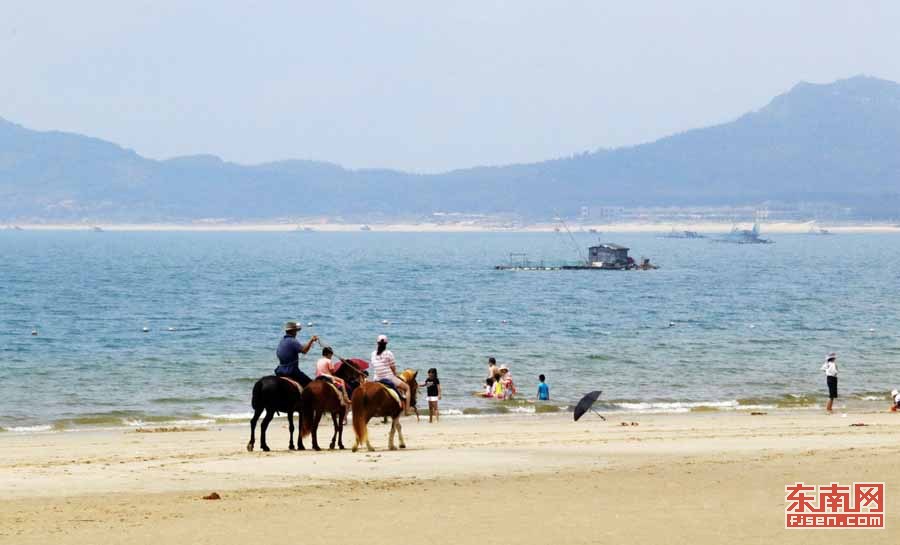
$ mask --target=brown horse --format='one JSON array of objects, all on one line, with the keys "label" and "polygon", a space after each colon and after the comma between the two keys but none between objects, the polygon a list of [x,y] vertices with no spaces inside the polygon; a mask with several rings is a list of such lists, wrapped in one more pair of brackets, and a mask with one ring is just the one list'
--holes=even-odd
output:
[{"label": "brown horse", "polygon": [[[329,412],[332,418],[333,426],[333,434],[329,448],[334,450],[336,442],[339,448],[343,450],[342,435],[347,408],[341,403],[341,396],[330,383],[324,380],[314,380],[303,390],[303,410],[301,424],[301,438],[312,434],[312,449],[321,450],[317,441],[317,431],[320,420],[324,412]],[[348,395],[352,395],[354,390],[358,385],[362,374],[351,360],[342,360],[342,364],[334,375],[344,380],[348,391]]]},{"label": "brown horse", "polygon": [[[388,445],[390,450],[396,450],[394,443],[394,432],[399,435],[399,448],[406,448],[399,419],[402,412],[401,406],[387,390],[385,386],[377,382],[369,382],[361,385],[354,393],[352,397],[352,422],[356,436],[356,440],[352,450],[356,452],[361,444],[365,444],[369,451],[374,450],[368,439],[368,421],[374,417],[388,417],[392,419]],[[399,374],[399,378],[405,382],[410,388],[409,406],[414,406],[416,397],[417,385],[416,381],[417,371],[408,369]]]}]

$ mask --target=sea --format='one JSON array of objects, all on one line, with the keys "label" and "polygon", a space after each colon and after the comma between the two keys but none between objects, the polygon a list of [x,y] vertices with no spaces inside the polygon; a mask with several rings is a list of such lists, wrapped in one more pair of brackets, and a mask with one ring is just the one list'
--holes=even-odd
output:
[{"label": "sea", "polygon": [[[841,395],[837,409],[887,408],[889,391],[900,384],[900,236],[888,234],[772,235],[775,245],[737,245],[627,233],[442,233],[369,232],[176,232],[0,231],[0,430],[9,433],[238,422],[249,418],[251,386],[276,367],[275,351],[285,320],[304,323],[300,339],[316,334],[342,357],[369,358],[378,334],[387,334],[400,367],[417,369],[423,381],[427,368],[437,368],[444,396],[440,406],[444,416],[466,417],[568,411],[586,391],[601,390],[599,411],[664,412],[755,410],[820,410],[827,392],[821,366],[827,353],[838,353]],[[597,239],[629,246],[633,257],[648,257],[661,268],[650,271],[495,271],[516,252],[547,265],[573,261]],[[511,369],[520,399],[503,402],[478,397],[491,355]],[[552,401],[535,403],[538,374],[546,374]],[[300,361],[307,373],[312,371],[320,346]]]}]

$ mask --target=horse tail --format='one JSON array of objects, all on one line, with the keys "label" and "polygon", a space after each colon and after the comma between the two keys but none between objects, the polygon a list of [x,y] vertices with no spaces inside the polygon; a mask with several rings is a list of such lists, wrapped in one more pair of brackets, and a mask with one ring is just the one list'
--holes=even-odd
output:
[{"label": "horse tail", "polygon": [[357,444],[365,444],[367,440],[368,402],[368,397],[364,389],[361,385],[354,394],[351,401],[352,411],[352,424],[357,440]]},{"label": "horse tail", "polygon": [[261,398],[263,387],[263,379],[259,379],[255,384],[252,391],[251,405],[254,410],[263,409],[262,403],[263,403]]},{"label": "horse tail", "polygon": [[313,409],[308,403],[304,403],[300,415],[300,429],[301,437],[306,437],[311,434],[313,418]]}]

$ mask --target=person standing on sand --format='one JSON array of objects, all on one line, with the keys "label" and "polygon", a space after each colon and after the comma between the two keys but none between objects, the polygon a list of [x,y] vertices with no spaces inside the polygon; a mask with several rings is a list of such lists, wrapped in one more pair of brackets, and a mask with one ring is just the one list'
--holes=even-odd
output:
[{"label": "person standing on sand", "polygon": [[426,380],[422,385],[426,390],[429,412],[429,423],[432,423],[432,419],[439,422],[439,414],[438,403],[442,397],[442,390],[436,368],[430,368],[427,372],[427,376]]},{"label": "person standing on sand", "polygon": [[284,326],[284,336],[280,342],[276,350],[276,355],[279,361],[279,365],[274,371],[275,375],[292,379],[300,383],[300,385],[305,387],[311,380],[309,376],[302,372],[299,368],[299,355],[308,353],[313,343],[318,340],[318,336],[312,336],[304,347],[296,338],[297,334],[302,328],[297,322],[289,321]]},{"label": "person standing on sand", "polygon": [[825,362],[820,369],[826,373],[826,381],[829,392],[829,399],[826,406],[826,411],[831,413],[833,409],[833,400],[838,397],[838,369],[836,361],[836,353],[830,353]]}]

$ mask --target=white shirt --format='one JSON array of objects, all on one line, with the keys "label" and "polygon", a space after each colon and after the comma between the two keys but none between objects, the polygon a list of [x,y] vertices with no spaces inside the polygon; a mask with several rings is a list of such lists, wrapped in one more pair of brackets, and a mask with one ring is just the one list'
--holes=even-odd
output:
[{"label": "white shirt", "polygon": [[396,376],[390,367],[395,365],[395,360],[394,356],[390,350],[386,350],[379,355],[378,355],[377,350],[372,352],[371,362],[374,369],[374,380],[379,380]]},{"label": "white shirt", "polygon": [[895,405],[900,405],[900,394],[898,394],[898,395],[894,397],[894,401]]},{"label": "white shirt", "polygon": [[821,370],[825,371],[826,376],[832,376],[837,377],[838,373],[836,362],[836,360],[830,360],[832,361],[827,361],[822,365]]}]

